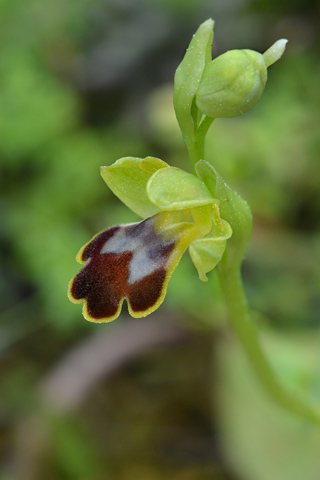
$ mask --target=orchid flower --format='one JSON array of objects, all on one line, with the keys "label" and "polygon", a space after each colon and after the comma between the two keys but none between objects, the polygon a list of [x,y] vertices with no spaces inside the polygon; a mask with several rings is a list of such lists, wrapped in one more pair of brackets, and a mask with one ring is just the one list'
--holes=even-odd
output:
[{"label": "orchid flower", "polygon": [[232,50],[212,60],[213,21],[209,19],[201,25],[193,37],[175,76],[173,101],[177,119],[188,154],[193,173],[188,173],[153,157],[142,158],[125,157],[108,167],[102,167],[101,174],[108,186],[119,199],[144,220],[137,223],[114,226],[98,234],[80,250],[76,259],[85,267],[70,281],[68,295],[73,303],[83,303],[83,314],[88,321],[101,322],[114,320],[120,313],[123,301],[127,300],[129,311],[133,317],[145,316],[157,309],[164,299],[170,277],[187,248],[201,280],[207,280],[206,274],[216,267],[228,310],[230,322],[240,341],[252,366],[269,395],[280,405],[310,421],[320,424],[320,410],[311,403],[291,393],[278,380],[260,344],[255,323],[252,318],[241,279],[241,266],[250,237],[252,224],[250,208],[246,202],[226,184],[211,164],[203,160],[206,133],[215,118],[239,115],[251,108],[259,99],[266,85],[268,67],[281,58],[287,43],[285,39],[278,40],[263,54],[249,50]]},{"label": "orchid flower", "polygon": [[201,280],[207,281],[206,273],[212,270],[221,259],[225,249],[227,239],[231,237],[232,230],[228,222],[220,218],[219,201],[199,177],[169,165],[160,159],[149,157],[144,159],[127,157],[119,160],[112,166],[101,168],[102,177],[113,192],[124,203],[144,220],[136,223],[114,226],[98,234],[80,250],[76,259],[86,266],[71,280],[69,288],[69,299],[75,303],[84,303],[83,310],[84,317],[88,320],[96,322],[104,322],[113,320],[119,316],[124,298],[127,300],[129,312],[134,317],[145,316],[157,309],[164,299],[169,279],[187,248]]},{"label": "orchid flower", "polygon": [[176,72],[174,86],[174,105],[176,115],[188,152],[193,174],[171,166],[158,158],[150,157],[145,158],[125,157],[108,167],[102,167],[101,174],[108,186],[117,197],[144,220],[138,223],[114,226],[98,234],[79,251],[77,261],[85,265],[69,284],[69,299],[75,303],[84,303],[83,312],[86,319],[95,322],[112,321],[120,315],[123,299],[127,300],[129,312],[134,317],[145,316],[157,309],[164,299],[169,279],[187,247],[201,280],[207,281],[206,275],[222,260],[226,247],[226,242],[232,235],[225,261],[226,266],[239,270],[251,231],[251,213],[247,203],[227,186],[211,165],[203,160],[205,135],[214,118],[239,115],[254,105],[262,93],[267,79],[267,67],[280,58],[284,50],[286,41],[280,40],[263,55],[249,50],[234,50],[212,60],[213,21],[209,19],[201,25],[191,41],[184,58]]}]

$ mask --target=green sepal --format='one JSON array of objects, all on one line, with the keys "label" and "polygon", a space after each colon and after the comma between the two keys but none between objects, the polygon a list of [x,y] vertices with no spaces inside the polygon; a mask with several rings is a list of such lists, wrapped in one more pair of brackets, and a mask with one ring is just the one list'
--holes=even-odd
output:
[{"label": "green sepal", "polygon": [[208,236],[202,239],[198,239],[192,242],[189,247],[189,254],[194,264],[198,271],[200,280],[207,281],[206,273],[210,272],[222,259],[226,246],[226,242],[232,235],[232,229],[228,222],[221,219],[219,219],[213,226],[212,230]]},{"label": "green sepal", "polygon": [[196,107],[193,101],[199,86],[205,66],[211,61],[211,53],[213,38],[213,29],[214,23],[211,18],[201,24],[197,31],[194,35],[183,59],[176,71],[174,82],[174,106],[177,119],[185,141],[188,144],[188,139],[192,139],[194,135],[195,119],[195,112],[192,110]]},{"label": "green sepal", "polygon": [[146,192],[146,186],[148,181],[155,172],[160,169],[168,166],[165,162],[157,158],[151,157],[147,157],[143,159],[135,157],[124,157],[115,162],[113,165],[101,167],[101,176],[113,193],[126,205],[133,211],[140,216],[144,218],[151,216],[159,211],[155,204],[150,201]]},{"label": "green sepal", "polygon": [[244,199],[229,187],[209,162],[200,160],[195,167],[198,177],[206,184],[212,195],[220,201],[219,208],[221,217],[229,223],[232,229],[232,236],[228,242],[227,254],[224,259],[232,268],[239,268],[243,260],[244,254],[250,239],[252,227],[252,217],[250,207]]},{"label": "green sepal", "polygon": [[161,210],[168,211],[188,209],[215,203],[216,201],[204,183],[199,178],[176,167],[167,167],[159,170],[152,175],[147,184],[146,190],[149,200]]}]

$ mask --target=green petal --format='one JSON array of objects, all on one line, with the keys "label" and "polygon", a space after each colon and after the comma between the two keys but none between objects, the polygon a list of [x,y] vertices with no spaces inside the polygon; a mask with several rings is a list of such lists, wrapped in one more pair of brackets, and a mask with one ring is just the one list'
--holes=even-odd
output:
[{"label": "green petal", "polygon": [[211,192],[220,202],[219,207],[221,217],[229,223],[233,232],[232,237],[228,243],[228,261],[234,268],[241,263],[250,238],[252,226],[252,218],[250,208],[245,200],[228,186],[211,164],[201,159],[195,166],[197,174],[206,185]]},{"label": "green petal", "polygon": [[169,211],[193,208],[204,205],[212,204],[216,202],[205,184],[197,177],[178,168],[172,167],[167,167],[159,170],[150,178],[147,184],[147,194],[151,202],[161,210]]},{"label": "green petal", "polygon": [[149,199],[146,193],[146,186],[149,179],[157,170],[168,166],[165,162],[157,158],[152,157],[148,157],[144,159],[133,157],[124,157],[115,162],[114,165],[101,167],[101,174],[103,179],[114,194],[126,205],[133,211],[143,218],[151,216],[160,211]]},{"label": "green petal", "polygon": [[232,230],[230,226],[226,221],[219,219],[219,223],[214,225],[212,232],[208,237],[196,240],[191,243],[189,247],[189,253],[193,262],[199,273],[199,278],[203,281],[208,281],[206,274],[214,268],[221,260],[225,250],[226,244],[226,240],[232,236]]}]

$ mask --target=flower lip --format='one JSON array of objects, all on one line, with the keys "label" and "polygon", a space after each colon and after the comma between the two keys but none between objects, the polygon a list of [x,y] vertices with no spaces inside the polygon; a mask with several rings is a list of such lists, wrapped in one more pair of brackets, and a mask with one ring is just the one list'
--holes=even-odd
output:
[{"label": "flower lip", "polygon": [[[97,235],[80,250],[77,258],[82,263],[87,262],[83,269],[71,280],[69,287],[69,299],[75,303],[84,303],[83,313],[86,319],[94,322],[111,321],[119,316],[124,298],[127,300],[130,314],[134,317],[139,317],[147,315],[156,309],[163,301],[169,279],[189,242],[183,242],[181,237],[193,227],[186,223],[178,228],[171,228],[169,236],[168,230],[163,233],[159,227],[163,218],[173,214],[164,212],[137,223],[113,227]],[[173,215],[180,217],[180,211]]]}]

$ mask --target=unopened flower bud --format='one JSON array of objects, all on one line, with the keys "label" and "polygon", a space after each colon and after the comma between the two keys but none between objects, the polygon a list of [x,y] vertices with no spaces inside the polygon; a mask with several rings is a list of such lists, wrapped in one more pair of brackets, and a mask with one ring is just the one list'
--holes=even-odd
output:
[{"label": "unopened flower bud", "polygon": [[196,104],[200,112],[210,117],[233,117],[245,112],[251,108],[259,99],[264,89],[267,79],[267,67],[280,58],[284,50],[286,42],[285,40],[280,40],[273,45],[264,55],[251,50],[231,50],[221,55],[206,65],[200,84],[196,94]]}]

